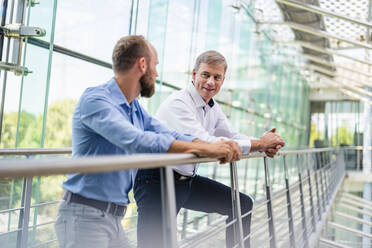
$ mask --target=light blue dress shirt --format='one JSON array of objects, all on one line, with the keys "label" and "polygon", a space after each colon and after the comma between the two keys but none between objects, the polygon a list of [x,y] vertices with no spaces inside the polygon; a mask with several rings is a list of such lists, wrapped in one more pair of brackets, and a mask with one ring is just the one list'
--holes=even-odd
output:
[{"label": "light blue dress shirt", "polygon": [[[104,84],[86,89],[82,95],[74,112],[72,126],[72,153],[73,157],[106,155],[120,155],[140,153],[165,153],[169,148],[175,139],[190,142],[195,139],[192,135],[182,135],[174,131],[171,131],[158,121],[150,116],[139,104],[136,98],[130,105],[113,78]],[[67,180],[63,183],[63,187],[67,190],[88,198],[124,205],[129,204],[128,192],[132,189],[137,170],[125,170],[121,171],[87,174],[72,174],[67,176]]]}]

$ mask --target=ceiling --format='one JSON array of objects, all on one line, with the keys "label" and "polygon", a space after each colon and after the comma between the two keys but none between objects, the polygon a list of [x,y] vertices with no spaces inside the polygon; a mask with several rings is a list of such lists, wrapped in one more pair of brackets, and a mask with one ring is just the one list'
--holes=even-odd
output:
[{"label": "ceiling", "polygon": [[[362,100],[371,104],[371,97],[367,92],[372,90],[371,72],[372,59],[370,55],[371,47],[371,33],[366,26],[352,20],[360,21],[368,24],[369,0],[255,0],[253,8],[257,22],[261,29],[268,28],[273,31],[274,42],[284,43],[300,48],[301,55],[306,62],[305,69],[312,73],[303,73],[308,76],[312,87],[318,89],[319,87],[332,88],[339,91],[347,98]],[[319,9],[331,15],[314,11]],[[310,8],[302,8],[298,6],[305,6]]]}]

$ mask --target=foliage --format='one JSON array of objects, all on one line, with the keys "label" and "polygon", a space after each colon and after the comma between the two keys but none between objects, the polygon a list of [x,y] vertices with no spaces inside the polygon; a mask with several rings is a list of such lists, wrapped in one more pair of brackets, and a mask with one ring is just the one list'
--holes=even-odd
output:
[{"label": "foliage", "polygon": [[349,131],[347,127],[343,126],[337,128],[336,134],[332,136],[331,141],[332,139],[332,146],[347,145],[352,145],[353,143],[353,132]]},{"label": "foliage", "polygon": [[310,147],[314,147],[314,142],[315,140],[319,140],[323,138],[324,136],[323,132],[317,130],[315,124],[312,123],[311,126],[310,134],[309,145]]},{"label": "foliage", "polygon": [[[4,114],[3,123],[3,127],[0,147],[3,148],[14,148],[16,145],[16,138],[17,126],[18,112],[10,112]],[[21,121],[22,120],[19,124],[18,139],[18,143],[22,143],[26,136],[30,126],[30,123],[32,123],[36,120],[35,116],[29,113],[25,112],[21,112],[20,117]]]},{"label": "foliage", "polygon": [[[349,130],[346,126],[340,126],[342,127],[338,127],[335,134],[331,136],[332,146],[347,145],[353,145],[353,132]],[[310,141],[310,142],[309,146],[313,147],[314,145],[314,141],[317,140],[323,140],[324,142],[324,136],[323,132],[316,130],[316,128],[315,124],[311,124]]]},{"label": "foliage", "polygon": [[[71,147],[71,123],[73,111],[77,101],[73,99],[64,99],[62,100],[58,100],[52,103],[48,107],[44,147]],[[22,111],[20,115],[18,137],[18,147],[41,147],[43,119],[43,114],[39,114],[38,116]],[[18,112],[4,113],[4,118],[1,143],[0,148],[12,148],[16,146],[16,137]]]},{"label": "foliage", "polygon": [[[73,111],[77,101],[73,99],[63,99],[51,103],[48,108],[46,123],[44,147],[71,147],[71,123]],[[43,120],[43,113],[36,116],[30,113],[24,111],[20,113],[18,136],[18,147],[41,147]],[[42,177],[39,184],[35,177],[33,184],[33,203],[38,202],[44,202],[53,201],[61,198],[62,189],[60,185],[64,178],[63,174],[59,176]],[[0,209],[5,209],[19,206],[21,196],[23,180],[18,178],[13,185],[11,179],[0,179]],[[18,112],[10,112],[4,114],[4,118],[1,143],[0,148],[12,148],[16,147],[16,139]],[[51,211],[46,209],[44,210],[40,209],[40,211]],[[49,216],[55,213],[48,213]]]},{"label": "foliage", "polygon": [[77,103],[77,101],[73,99],[64,99],[53,102],[49,107],[48,110],[47,124],[46,125],[45,142],[44,147],[71,147],[72,123],[72,117],[74,109]]}]

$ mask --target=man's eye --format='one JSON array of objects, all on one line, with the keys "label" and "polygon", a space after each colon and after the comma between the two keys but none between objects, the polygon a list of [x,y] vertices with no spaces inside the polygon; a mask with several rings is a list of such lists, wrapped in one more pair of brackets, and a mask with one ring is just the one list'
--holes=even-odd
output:
[{"label": "man's eye", "polygon": [[210,76],[208,74],[204,73],[203,73],[200,75],[204,78],[208,78]]},{"label": "man's eye", "polygon": [[214,79],[217,81],[219,81],[223,78],[220,76],[215,76]]}]

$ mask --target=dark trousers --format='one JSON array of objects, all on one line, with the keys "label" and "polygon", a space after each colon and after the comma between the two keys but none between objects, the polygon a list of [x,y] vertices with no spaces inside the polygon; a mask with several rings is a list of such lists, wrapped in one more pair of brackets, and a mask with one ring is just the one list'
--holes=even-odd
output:
[{"label": "dark trousers", "polygon": [[[159,168],[149,170],[139,170],[136,179],[134,187],[134,195],[138,209],[138,218],[137,235],[139,248],[160,248],[164,247],[163,242],[162,213],[161,199],[160,178]],[[176,211],[179,212],[182,207],[187,209],[209,213],[216,213],[228,216],[226,223],[232,221],[232,211],[231,188],[225,185],[205,177],[198,176],[184,180],[179,180],[179,174],[175,173]],[[242,215],[252,210],[253,202],[251,198],[244,194],[240,193],[241,210]],[[228,248],[233,247],[236,243],[234,240],[233,226],[231,225],[226,230],[226,245]],[[244,236],[247,236],[250,232],[251,213],[242,220],[244,232]],[[245,247],[249,247],[249,238],[245,243]]]}]

